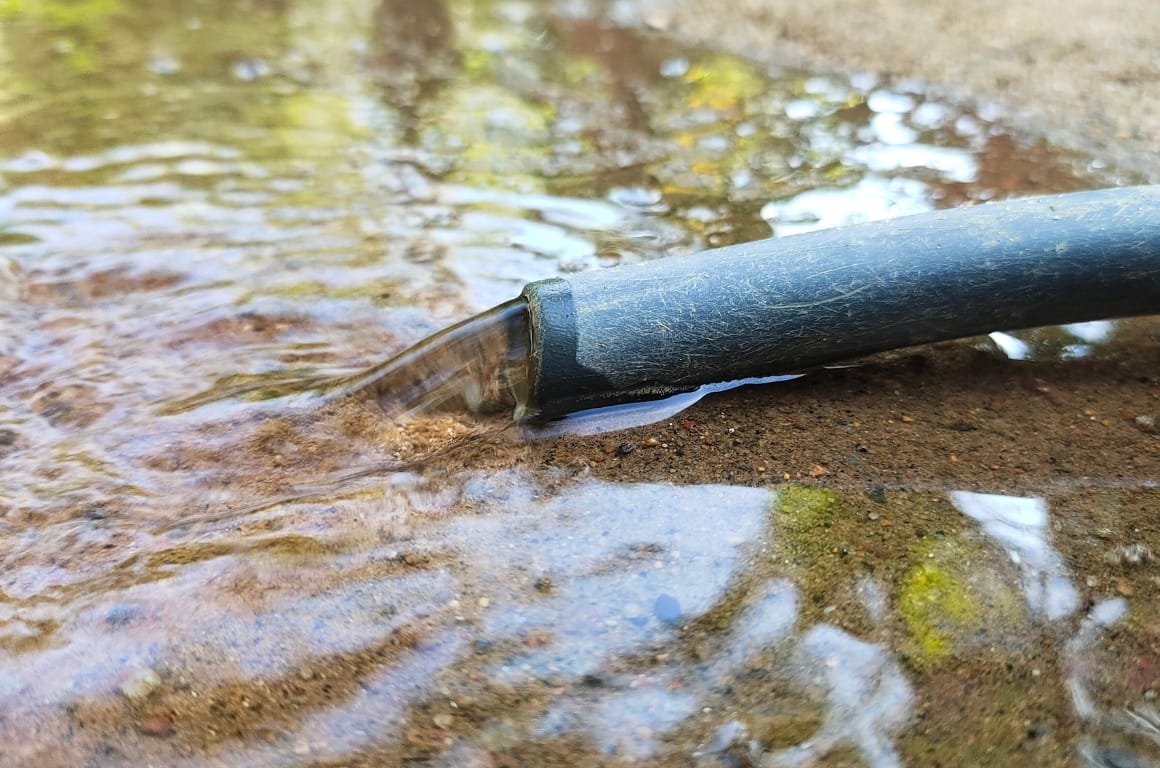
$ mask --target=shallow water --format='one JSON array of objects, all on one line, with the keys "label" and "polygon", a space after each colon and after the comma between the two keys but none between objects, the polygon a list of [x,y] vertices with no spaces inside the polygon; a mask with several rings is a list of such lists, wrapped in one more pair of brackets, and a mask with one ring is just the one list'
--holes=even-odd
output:
[{"label": "shallow water", "polygon": [[[1156,541],[1155,328],[1151,320],[1001,335],[931,353],[981,355],[980,393],[1006,356],[1047,360],[1007,396],[1032,419],[1063,401],[1067,447],[1007,423],[988,432],[987,400],[955,417],[954,434],[986,434],[988,445],[941,473],[841,475],[838,460],[796,463],[775,450],[709,481],[710,450],[756,432],[760,424],[707,421],[762,396],[743,391],[678,421],[596,443],[520,439],[503,419],[469,422],[449,413],[395,422],[373,404],[325,394],[439,328],[512,297],[526,281],[760,237],[1025,193],[1092,187],[1092,163],[1019,142],[989,120],[926,94],[919,83],[883,86],[872,77],[771,68],[679,44],[576,4],[403,2],[25,2],[0,11],[0,413],[0,764],[510,765],[521,764],[807,765],[1004,764],[1027,754],[1039,764],[1145,765],[1157,759]],[[957,474],[968,461],[997,468],[1039,451],[1063,462],[1108,449],[1095,474],[1078,467],[1062,481]],[[856,428],[856,419],[820,426],[769,421],[773,443]],[[922,374],[865,372],[883,404]],[[846,385],[837,373],[796,381],[785,402]],[[897,455],[928,447],[901,419]],[[1121,387],[1105,398],[1078,395],[1104,383]],[[613,477],[612,465],[636,462],[632,477]]]}]

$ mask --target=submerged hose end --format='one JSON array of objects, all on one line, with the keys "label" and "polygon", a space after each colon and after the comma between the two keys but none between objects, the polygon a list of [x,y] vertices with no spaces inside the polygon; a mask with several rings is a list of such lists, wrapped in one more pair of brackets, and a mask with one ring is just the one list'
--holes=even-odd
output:
[{"label": "submerged hose end", "polygon": [[748,243],[660,260],[529,283],[518,298],[441,332],[359,378],[352,389],[371,393],[386,410],[467,410],[477,413],[510,412],[517,421],[546,421],[591,409],[659,399],[710,384],[798,372],[817,365],[899,347],[1009,329],[1160,312],[1160,189],[1157,185],[1007,201]]},{"label": "submerged hose end", "polygon": [[552,396],[557,393],[546,379],[545,372],[554,370],[567,371],[576,368],[576,323],[574,302],[568,282],[560,278],[550,278],[525,285],[520,297],[527,305],[528,321],[527,389],[523,411],[516,414],[518,420],[525,421],[549,416],[553,410]]},{"label": "submerged hose end", "polygon": [[562,278],[551,278],[526,285],[521,295],[528,307],[528,386],[526,407],[516,416],[522,420],[552,420],[580,411],[633,402],[658,399],[696,389],[696,385],[674,385],[631,374],[635,367],[633,360],[627,357],[600,355],[599,349],[610,340],[590,327],[582,351],[581,327],[585,322],[581,316],[585,308],[578,305],[573,292],[573,282]]}]

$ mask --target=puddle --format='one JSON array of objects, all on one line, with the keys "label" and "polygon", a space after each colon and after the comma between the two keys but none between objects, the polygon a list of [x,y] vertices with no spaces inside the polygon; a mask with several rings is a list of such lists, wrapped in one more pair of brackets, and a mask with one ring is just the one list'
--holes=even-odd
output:
[{"label": "puddle", "polygon": [[[405,421],[333,394],[424,336],[514,297],[525,282],[769,236],[1010,196],[1092,187],[1086,161],[1017,141],[996,125],[909,85],[765,66],[531,2],[45,2],[0,8],[0,652],[0,739],[11,764],[511,765],[558,760],[666,765],[978,764],[1033,753],[1038,764],[1155,762],[1160,664],[1154,651],[1157,479],[1155,321],[1139,320],[995,335],[776,384],[719,395],[642,431],[522,440],[504,416],[468,423],[449,411]],[[510,317],[500,316],[493,340],[507,341]]]}]

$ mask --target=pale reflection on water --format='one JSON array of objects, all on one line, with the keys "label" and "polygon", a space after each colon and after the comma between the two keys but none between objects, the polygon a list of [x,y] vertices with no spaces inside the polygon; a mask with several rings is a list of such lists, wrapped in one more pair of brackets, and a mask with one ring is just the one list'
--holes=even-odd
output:
[{"label": "pale reflection on water", "polygon": [[506,646],[534,636],[539,641],[501,659],[487,674],[495,683],[516,686],[532,681],[578,686],[557,699],[525,736],[552,738],[577,730],[586,731],[604,753],[641,757],[655,751],[655,738],[679,725],[695,711],[703,681],[681,666],[638,662],[680,647],[679,627],[709,612],[744,566],[751,546],[765,537],[770,496],[765,490],[708,486],[617,486],[588,482],[540,503],[532,503],[515,514],[500,512],[510,501],[486,503],[498,515],[460,520],[451,537],[488,553],[479,566],[482,581],[499,585],[479,629],[485,642]]},{"label": "pale reflection on water", "polygon": [[1043,615],[1049,620],[1059,620],[1071,614],[1078,606],[1078,592],[1068,576],[1062,557],[1050,546],[1047,535],[1048,517],[1047,505],[1042,499],[1005,496],[964,492],[951,493],[951,500],[961,512],[981,524],[985,533],[1004,548],[1023,576],[1023,589],[1032,612]]}]

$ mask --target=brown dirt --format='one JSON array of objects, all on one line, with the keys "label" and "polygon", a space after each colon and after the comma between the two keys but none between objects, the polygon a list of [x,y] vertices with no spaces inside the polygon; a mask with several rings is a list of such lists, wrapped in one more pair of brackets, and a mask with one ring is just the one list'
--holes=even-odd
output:
[{"label": "brown dirt", "polygon": [[[559,439],[547,449],[551,461],[587,463],[595,475],[608,479],[752,484],[790,482],[848,488],[967,488],[993,492],[1030,493],[1095,486],[1137,486],[1160,476],[1160,438],[1144,425],[1160,414],[1160,347],[1144,338],[1126,342],[1103,358],[1068,363],[1007,361],[966,341],[872,357],[859,367],[819,371],[796,381],[718,395],[662,424],[595,437]],[[1141,329],[1155,327],[1151,321],[1137,321]]]}]

